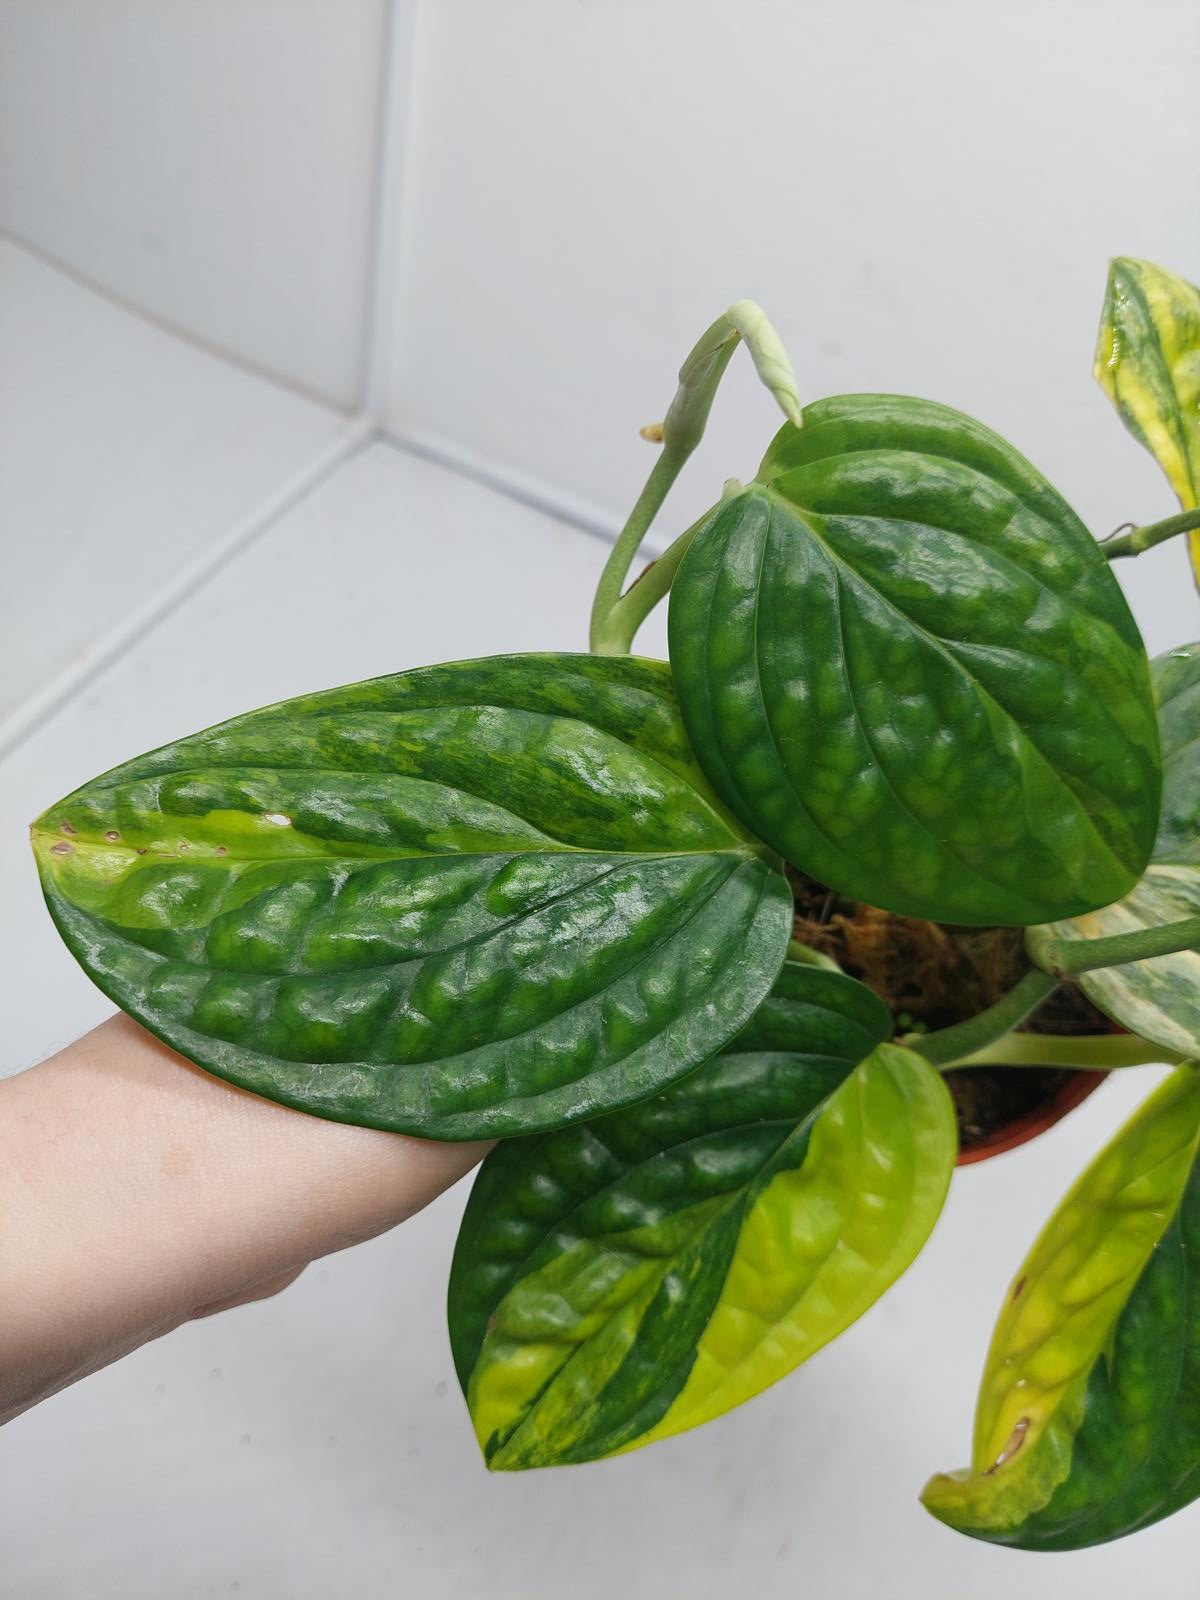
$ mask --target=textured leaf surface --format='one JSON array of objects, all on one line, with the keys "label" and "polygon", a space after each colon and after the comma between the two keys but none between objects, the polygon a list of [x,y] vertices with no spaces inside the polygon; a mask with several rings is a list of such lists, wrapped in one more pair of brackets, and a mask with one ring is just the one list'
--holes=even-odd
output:
[{"label": "textured leaf surface", "polygon": [[[1111,265],[1096,354],[1095,374],[1130,431],[1156,458],[1185,510],[1200,506],[1200,291],[1189,282],[1146,261],[1119,257]],[[1200,583],[1200,532],[1188,534],[1194,573]]]},{"label": "textured leaf surface", "polygon": [[[1168,652],[1151,663],[1159,714],[1164,776],[1162,814],[1151,864],[1137,886],[1120,902],[1055,927],[1061,938],[1095,938],[1136,931],[1200,914],[1200,643]],[[1084,973],[1076,980],[1100,1009],[1132,1032],[1184,1055],[1200,1054],[1200,951],[1186,951],[1153,959]]]},{"label": "textured leaf surface", "polygon": [[915,916],[961,923],[1029,924],[1088,910],[1126,894],[1146,867],[1158,815],[1160,771],[1145,650],[1118,586],[1090,535],[1057,493],[1012,448],[979,424],[947,408],[899,396],[839,397],[805,408],[803,430],[785,426],[769,450],[756,485],[719,507],[690,545],[674,584],[670,605],[670,654],[683,715],[699,759],[718,792],[755,833],[814,877],[857,899]]},{"label": "textured leaf surface", "polygon": [[788,1373],[858,1317],[911,1262],[940,1212],[955,1155],[954,1115],[942,1080],[915,1054],[878,1042],[890,1033],[890,1018],[876,997],[842,974],[787,964],[772,996],[737,1039],[698,1072],[643,1104],[577,1128],[500,1146],[485,1162],[468,1203],[452,1271],[448,1310],[456,1365],[485,1457],[492,1468],[517,1469],[596,1459],[682,1431],[730,1409]]},{"label": "textured leaf surface", "polygon": [[1200,1077],[1188,1067],[1161,1087],[1085,1173],[1051,1219],[1010,1289],[993,1338],[979,1395],[971,1470],[932,1479],[922,1498],[938,1518],[975,1537],[1035,1550],[1075,1549],[1113,1539],[1159,1520],[1200,1494]]},{"label": "textured leaf surface", "polygon": [[231,1082],[323,1116],[451,1140],[542,1129],[642,1098],[710,1057],[750,1016],[778,974],[791,928],[791,897],[782,875],[727,818],[693,762],[663,664],[571,656],[527,656],[451,664],[303,697],[234,720],[125,764],[52,806],[33,829],[48,905],[73,952],[105,993],[180,1052]]}]

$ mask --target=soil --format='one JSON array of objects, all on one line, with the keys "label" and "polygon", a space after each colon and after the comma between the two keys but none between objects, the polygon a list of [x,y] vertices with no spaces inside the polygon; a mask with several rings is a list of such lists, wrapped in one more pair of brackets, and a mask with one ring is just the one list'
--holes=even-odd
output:
[{"label": "soil", "polygon": [[[958,927],[901,916],[844,899],[811,878],[788,869],[796,900],[795,939],[834,958],[842,969],[872,989],[893,1012],[897,1034],[938,1029],[973,1016],[1008,992],[1028,967],[1021,929]],[[1052,1100],[1075,1074],[1061,1067],[975,1067],[945,1074],[957,1108],[961,1149],[968,1152],[1017,1119]],[[1111,1022],[1073,985],[1064,985],[1028,1018],[1021,1031],[1066,1035],[1111,1033]]]}]

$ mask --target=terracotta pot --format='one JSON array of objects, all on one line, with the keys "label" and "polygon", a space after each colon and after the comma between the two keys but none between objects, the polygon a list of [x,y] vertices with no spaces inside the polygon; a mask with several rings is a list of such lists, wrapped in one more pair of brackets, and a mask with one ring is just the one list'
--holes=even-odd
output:
[{"label": "terracotta pot", "polygon": [[1048,1129],[1084,1101],[1108,1075],[1106,1071],[1072,1070],[1053,1096],[1043,1104],[1021,1114],[1004,1127],[996,1129],[978,1144],[959,1153],[956,1165],[960,1167],[978,1162],[1022,1145]]}]

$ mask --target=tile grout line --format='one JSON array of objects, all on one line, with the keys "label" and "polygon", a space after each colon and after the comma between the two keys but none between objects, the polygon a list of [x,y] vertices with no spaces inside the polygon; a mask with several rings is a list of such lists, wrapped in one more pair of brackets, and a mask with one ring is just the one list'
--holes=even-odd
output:
[{"label": "tile grout line", "polygon": [[386,410],[386,369],[400,325],[407,252],[406,210],[414,178],[414,152],[418,136],[418,89],[415,60],[420,44],[418,0],[386,0],[381,67],[372,218],[373,240],[368,290],[365,300],[361,344],[360,397],[362,408],[381,414]]},{"label": "tile grout line", "polygon": [[[384,63],[377,137],[373,266],[364,322],[363,406],[380,418],[378,441],[448,471],[610,544],[620,532],[620,518],[605,508],[536,475],[476,451],[450,436],[413,418],[394,426],[383,421],[390,409],[387,376],[388,354],[394,352],[406,310],[405,291],[410,245],[406,230],[407,200],[414,186],[421,121],[422,0],[386,0]],[[650,555],[661,553],[651,540]]]},{"label": "tile grout line", "polygon": [[[381,427],[376,417],[367,411],[345,421],[340,433],[200,555],[183,567],[165,585],[0,722],[0,763],[66,702],[125,654],[338,470],[374,442],[432,464],[611,546],[619,529],[618,519],[597,505],[534,475],[473,451],[437,430],[418,425],[403,429]],[[645,548],[651,558],[661,553],[652,539]]]},{"label": "tile grout line", "polygon": [[234,368],[334,414],[344,421],[355,421],[359,413],[349,405],[233,350],[228,349],[142,305],[32,242],[9,227],[0,225],[0,241],[123,313],[185,345],[207,358]]},{"label": "tile grout line", "polygon": [[376,419],[365,413],[345,421],[334,438],[279,484],[248,514],[212,542],[202,554],[180,568],[162,587],[0,722],[0,762],[10,755],[42,724],[54,716],[65,703],[126,654],[170,615],[337,471],[376,439]]},{"label": "tile grout line", "polygon": [[[476,451],[438,430],[419,423],[397,426],[379,422],[377,443],[429,462],[525,506],[549,516],[611,546],[621,529],[621,518],[595,502],[575,494],[543,478]],[[644,548],[651,557],[661,554],[662,543],[652,536]]]},{"label": "tile grout line", "polygon": [[408,310],[405,293],[411,247],[406,229],[407,203],[415,182],[420,141],[423,31],[422,0],[386,0],[384,60],[377,134],[373,268],[364,321],[363,407],[379,418],[379,442],[426,461],[612,544],[620,530],[620,519],[610,511],[547,480],[479,452],[415,417],[393,424],[384,421],[389,412],[388,357],[393,354]]}]

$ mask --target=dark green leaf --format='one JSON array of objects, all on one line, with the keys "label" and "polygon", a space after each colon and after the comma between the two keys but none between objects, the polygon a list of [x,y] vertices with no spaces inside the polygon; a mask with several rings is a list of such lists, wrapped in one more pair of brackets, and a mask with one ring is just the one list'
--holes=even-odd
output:
[{"label": "dark green leaf", "polygon": [[[1200,643],[1172,650],[1151,663],[1159,714],[1164,780],[1160,826],[1150,866],[1133,891],[1116,903],[1054,927],[1059,938],[1091,939],[1129,933],[1200,915]],[[1135,1034],[1186,1056],[1200,1052],[1200,951],[1182,951],[1175,954],[1086,972],[1076,980],[1101,1010]]]},{"label": "dark green leaf", "polygon": [[1072,1550],[1110,1540],[1152,1524],[1200,1495],[1200,1076],[1186,1067],[1158,1090],[1083,1175],[1046,1226],[1006,1297],[989,1353],[978,1402],[971,1470],[933,1478],[923,1494],[924,1503],[939,1519],[974,1537],[1031,1550]]},{"label": "dark green leaf", "polygon": [[1089,910],[1126,894],[1146,867],[1158,815],[1160,773],[1148,668],[1140,637],[1108,564],[1069,507],[1019,454],[980,424],[943,407],[907,398],[869,395],[834,398],[806,408],[802,430],[786,425],[768,452],[757,484],[719,507],[693,540],[676,576],[670,604],[670,652],[683,715],[700,762],[725,802],[762,838],[811,875],[853,898],[912,915],[950,922],[1028,924]]},{"label": "dark green leaf", "polygon": [[185,1056],[229,1081],[321,1116],[446,1139],[500,1136],[558,1125],[643,1098],[705,1060],[747,1020],[779,971],[791,928],[791,897],[782,875],[725,815],[693,763],[664,664],[577,656],[527,656],[451,664],[312,695],[246,715],[125,764],[52,806],[33,829],[48,904],[70,948],[106,994]]},{"label": "dark green leaf", "polygon": [[683,1431],[730,1409],[785,1375],[858,1317],[906,1267],[924,1242],[943,1202],[955,1154],[954,1115],[942,1080],[919,1056],[880,1042],[891,1032],[888,1012],[869,991],[841,974],[789,963],[755,1019],[720,1056],[655,1098],[581,1127],[499,1146],[485,1161],[467,1207],[452,1270],[448,1311],[456,1365],[486,1459],[493,1469],[516,1469],[596,1459]]}]

